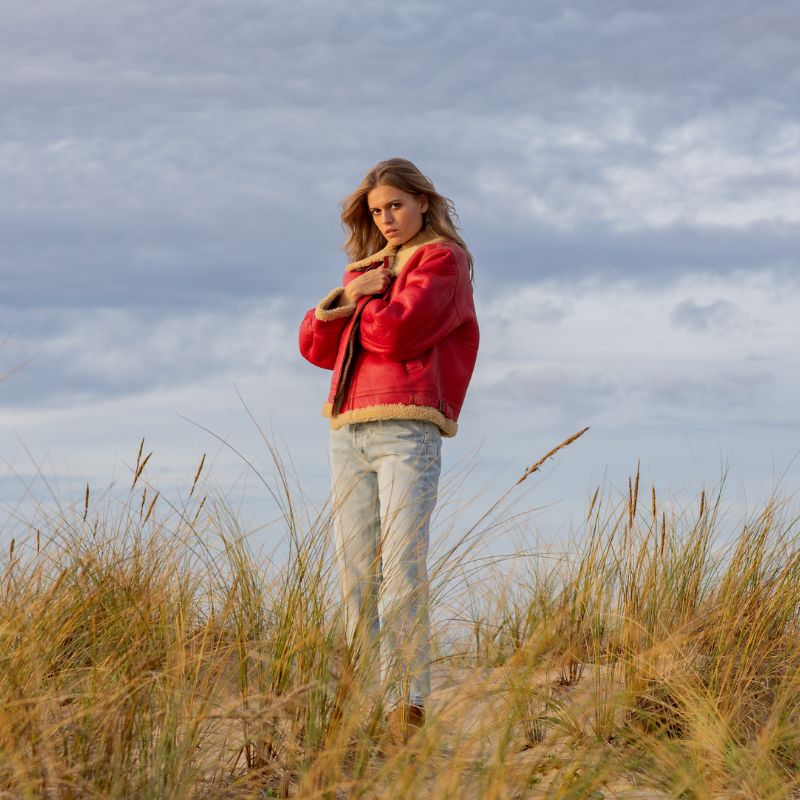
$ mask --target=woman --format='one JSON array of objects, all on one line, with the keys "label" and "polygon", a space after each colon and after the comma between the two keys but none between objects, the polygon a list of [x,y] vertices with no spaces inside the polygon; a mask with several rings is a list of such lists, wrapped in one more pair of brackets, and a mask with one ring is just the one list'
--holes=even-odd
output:
[{"label": "woman", "polygon": [[344,249],[353,262],[345,267],[343,283],[306,314],[300,329],[300,351],[309,362],[334,371],[329,396],[322,413],[331,420],[330,446],[337,559],[342,575],[348,639],[357,652],[379,641],[381,676],[390,693],[392,730],[404,736],[406,728],[423,724],[425,700],[430,691],[427,559],[430,517],[435,504],[440,470],[441,437],[455,436],[458,417],[475,364],[479,335],[472,294],[472,258],[452,219],[453,206],[409,160],[391,159],[377,164],[343,203],[342,222],[349,235]]}]

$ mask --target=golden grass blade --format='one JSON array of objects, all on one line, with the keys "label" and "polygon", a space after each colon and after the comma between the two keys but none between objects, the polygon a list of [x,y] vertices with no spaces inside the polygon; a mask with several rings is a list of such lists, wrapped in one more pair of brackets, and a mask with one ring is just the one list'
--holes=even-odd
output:
[{"label": "golden grass blade", "polygon": [[159,493],[157,491],[151,502],[149,506],[146,514],[142,522],[142,525],[146,523],[150,517],[155,507],[157,501],[159,497]]},{"label": "golden grass blade", "polygon": [[146,465],[153,454],[152,451],[139,463],[137,458],[137,466],[132,484],[131,489],[135,488],[136,484],[140,477]]},{"label": "golden grass blade", "polygon": [[558,452],[571,444],[586,433],[589,429],[588,426],[572,435],[566,439],[547,453],[537,461],[532,464],[522,475],[514,485],[518,485],[528,478],[532,474],[538,471],[541,466]]},{"label": "golden grass blade", "polygon": [[195,489],[201,473],[203,468],[206,457],[206,453],[203,453],[198,467],[195,474],[190,491],[189,496],[191,497]]}]

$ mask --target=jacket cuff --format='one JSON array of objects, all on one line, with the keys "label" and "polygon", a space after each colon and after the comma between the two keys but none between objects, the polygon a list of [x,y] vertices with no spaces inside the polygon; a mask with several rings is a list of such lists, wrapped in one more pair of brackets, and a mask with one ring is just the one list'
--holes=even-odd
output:
[{"label": "jacket cuff", "polygon": [[353,303],[342,306],[336,306],[344,293],[344,287],[339,287],[333,290],[320,301],[315,308],[315,316],[318,321],[326,322],[345,317],[351,316],[354,312],[357,304]]}]

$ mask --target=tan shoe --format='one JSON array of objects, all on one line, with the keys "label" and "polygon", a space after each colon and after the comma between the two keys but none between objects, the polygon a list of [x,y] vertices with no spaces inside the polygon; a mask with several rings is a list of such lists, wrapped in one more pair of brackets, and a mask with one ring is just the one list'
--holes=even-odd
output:
[{"label": "tan shoe", "polygon": [[392,739],[395,744],[405,744],[414,731],[420,729],[425,723],[425,710],[422,706],[404,703],[399,703],[388,715],[387,719]]}]

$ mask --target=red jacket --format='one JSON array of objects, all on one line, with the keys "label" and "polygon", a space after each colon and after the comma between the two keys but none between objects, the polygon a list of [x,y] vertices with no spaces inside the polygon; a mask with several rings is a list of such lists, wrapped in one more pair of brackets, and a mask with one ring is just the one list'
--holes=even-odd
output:
[{"label": "red jacket", "polygon": [[456,435],[457,421],[476,360],[479,336],[466,253],[457,243],[435,237],[424,230],[399,248],[389,247],[365,259],[346,266],[344,286],[364,270],[386,265],[395,277],[384,296],[364,296],[354,304],[336,307],[345,287],[334,289],[317,306],[306,313],[301,325],[299,339],[301,354],[311,363],[334,371],[328,400],[323,406],[323,415],[330,417],[333,429],[350,423],[387,419],[418,419],[436,423],[446,437]]}]

